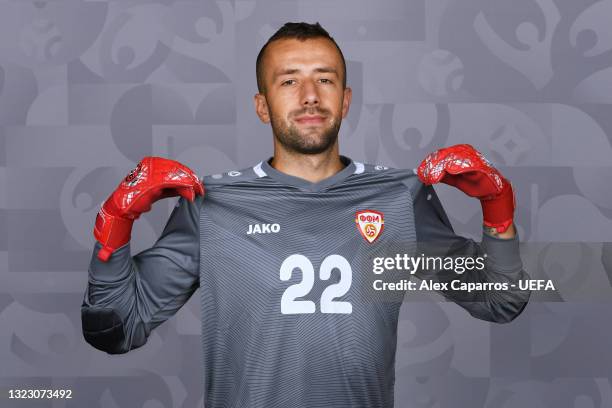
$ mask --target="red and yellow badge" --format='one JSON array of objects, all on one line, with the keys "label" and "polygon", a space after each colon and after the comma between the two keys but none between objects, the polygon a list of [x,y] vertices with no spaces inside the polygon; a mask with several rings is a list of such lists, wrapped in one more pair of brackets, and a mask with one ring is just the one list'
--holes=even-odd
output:
[{"label": "red and yellow badge", "polygon": [[356,212],[356,216],[355,220],[358,229],[361,234],[366,240],[367,242],[372,243],[380,236],[384,228],[384,214],[381,212],[373,210],[361,210]]}]

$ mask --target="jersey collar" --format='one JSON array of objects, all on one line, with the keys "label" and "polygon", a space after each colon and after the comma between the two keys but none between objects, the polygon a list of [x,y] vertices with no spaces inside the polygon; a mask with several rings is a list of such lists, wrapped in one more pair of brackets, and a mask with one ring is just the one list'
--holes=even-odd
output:
[{"label": "jersey collar", "polygon": [[262,162],[260,168],[267,176],[280,182],[283,184],[299,188],[299,189],[312,192],[321,191],[332,185],[339,183],[356,172],[356,164],[349,158],[341,155],[340,160],[345,164],[344,168],[335,174],[327,178],[315,183],[309,181],[301,178],[283,173],[273,168],[270,164],[272,157]]}]

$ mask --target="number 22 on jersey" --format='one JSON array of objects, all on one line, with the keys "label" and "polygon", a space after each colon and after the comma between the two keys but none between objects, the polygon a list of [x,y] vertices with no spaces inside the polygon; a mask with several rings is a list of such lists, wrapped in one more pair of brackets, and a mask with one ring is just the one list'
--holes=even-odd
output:
[{"label": "number 22 on jersey", "polygon": [[[280,280],[285,281],[290,280],[294,270],[299,269],[302,274],[302,281],[288,287],[284,292],[281,298],[281,314],[301,314],[316,313],[316,303],[310,300],[296,300],[296,298],[306,296],[314,286],[315,278],[315,272],[313,264],[306,256],[299,254],[293,254],[286,258],[280,266]],[[346,258],[336,254],[332,254],[326,257],[321,264],[318,276],[319,280],[329,280],[334,269],[338,269],[340,273],[340,282],[330,285],[322,292],[320,300],[320,313],[327,313],[348,314],[352,313],[352,303],[345,301],[334,300],[347,293],[351,286],[352,280],[352,269]]]}]

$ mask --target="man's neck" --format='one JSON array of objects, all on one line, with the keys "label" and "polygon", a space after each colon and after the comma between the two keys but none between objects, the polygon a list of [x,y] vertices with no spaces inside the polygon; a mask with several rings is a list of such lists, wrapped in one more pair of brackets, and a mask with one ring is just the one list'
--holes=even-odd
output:
[{"label": "man's neck", "polygon": [[270,165],[280,172],[315,183],[332,176],[342,170],[346,166],[341,160],[337,148],[329,151],[314,155],[309,155],[276,150]]}]

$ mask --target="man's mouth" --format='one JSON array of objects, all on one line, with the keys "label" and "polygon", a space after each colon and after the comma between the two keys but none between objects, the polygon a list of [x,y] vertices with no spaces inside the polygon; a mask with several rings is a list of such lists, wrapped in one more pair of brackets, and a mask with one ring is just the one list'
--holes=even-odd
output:
[{"label": "man's mouth", "polygon": [[324,117],[319,115],[304,115],[302,116],[296,117],[295,120],[298,124],[310,124],[308,125],[317,124],[322,124],[324,121]]}]

